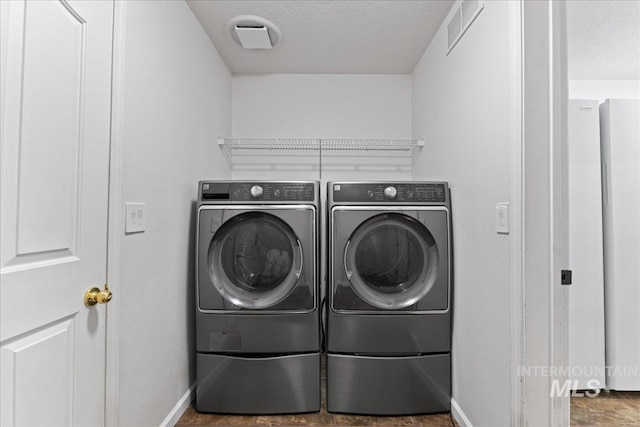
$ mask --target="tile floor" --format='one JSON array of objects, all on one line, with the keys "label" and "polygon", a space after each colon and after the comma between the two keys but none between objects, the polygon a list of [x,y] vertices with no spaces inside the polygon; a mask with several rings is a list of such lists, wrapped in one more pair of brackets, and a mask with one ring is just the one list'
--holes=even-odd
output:
[{"label": "tile floor", "polygon": [[459,426],[448,414],[393,417],[375,417],[348,415],[330,414],[323,408],[319,413],[276,416],[231,416],[207,414],[200,414],[194,411],[193,407],[189,407],[176,425],[180,427],[195,426],[324,426],[414,426],[437,427],[446,427]]},{"label": "tile floor", "polygon": [[640,392],[602,392],[596,397],[575,397],[571,399],[571,426],[621,426],[640,426]]}]

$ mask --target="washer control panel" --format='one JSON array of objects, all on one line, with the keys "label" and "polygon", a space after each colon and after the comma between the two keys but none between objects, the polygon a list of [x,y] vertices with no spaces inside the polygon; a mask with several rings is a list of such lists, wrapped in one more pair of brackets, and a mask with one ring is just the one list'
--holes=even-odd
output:
[{"label": "washer control panel", "polygon": [[423,183],[418,182],[414,183],[333,183],[333,200],[336,202],[349,202],[353,203],[364,202],[409,203],[413,202],[426,203],[446,203],[447,199],[446,183]]},{"label": "washer control panel", "polygon": [[293,202],[299,201],[304,202],[314,201],[315,196],[313,183],[300,182],[258,182],[254,183],[248,182],[201,182],[200,195],[202,201],[215,201],[258,202],[276,202],[280,201]]}]

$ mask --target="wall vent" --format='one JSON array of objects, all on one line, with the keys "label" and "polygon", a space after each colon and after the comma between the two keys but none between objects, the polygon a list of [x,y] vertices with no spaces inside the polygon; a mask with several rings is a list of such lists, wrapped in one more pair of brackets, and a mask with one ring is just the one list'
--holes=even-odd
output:
[{"label": "wall vent", "polygon": [[464,0],[461,5],[462,13],[462,25],[463,31],[467,29],[475,19],[483,8],[484,4],[479,0]]},{"label": "wall vent", "polygon": [[447,54],[455,45],[459,39],[461,34],[462,28],[462,10],[459,6],[447,26],[448,34],[448,49]]},{"label": "wall vent", "polygon": [[463,0],[453,15],[447,26],[447,32],[448,36],[447,41],[447,50],[446,54],[448,55],[456,45],[477,17],[484,8],[484,2],[480,0]]}]

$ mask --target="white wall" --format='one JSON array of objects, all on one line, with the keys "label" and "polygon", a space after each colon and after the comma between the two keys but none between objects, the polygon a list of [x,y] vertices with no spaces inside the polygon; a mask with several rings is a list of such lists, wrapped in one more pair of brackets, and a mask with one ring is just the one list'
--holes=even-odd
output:
[{"label": "white wall", "polygon": [[409,138],[411,130],[410,100],[411,94],[411,77],[407,75],[328,75],[274,74],[270,75],[242,75],[233,77],[232,133],[237,137],[312,138]]},{"label": "white wall", "polygon": [[425,136],[425,147],[413,173],[414,180],[446,180],[451,185],[454,250],[453,398],[473,426],[511,425],[512,382],[516,380],[511,358],[512,350],[510,260],[510,236],[495,233],[495,203],[510,201],[511,177],[511,145],[521,143],[512,137],[512,111],[519,111],[520,107],[510,90],[512,83],[512,67],[519,63],[519,52],[510,45],[510,39],[517,40],[510,31],[511,26],[519,27],[519,21],[511,13],[509,2],[486,1],[484,9],[450,54],[446,56],[446,25],[440,29],[413,72],[412,118],[413,136]]},{"label": "white wall", "polygon": [[569,99],[591,99],[598,100],[601,104],[606,99],[610,98],[615,99],[636,99],[640,98],[640,80],[569,80]]},{"label": "white wall", "polygon": [[139,1],[126,3],[124,78],[114,84],[123,86],[124,105],[122,190],[124,201],[147,203],[146,232],[124,236],[122,242],[121,286],[114,298],[119,299],[119,425],[159,425],[189,389],[195,378],[193,300],[194,205],[198,180],[230,178],[230,172],[216,144],[216,136],[230,133],[231,115],[231,75],[191,11],[183,1]]},{"label": "white wall", "polygon": [[[233,77],[232,131],[234,137],[268,138],[411,138],[411,75],[345,75],[275,74],[270,75],[241,75]],[[354,157],[324,158],[322,180],[410,179],[410,163],[396,159]],[[233,172],[234,179],[255,179],[257,170],[262,179],[320,179],[318,157],[302,156],[284,158],[262,156],[258,159],[239,159]]]}]

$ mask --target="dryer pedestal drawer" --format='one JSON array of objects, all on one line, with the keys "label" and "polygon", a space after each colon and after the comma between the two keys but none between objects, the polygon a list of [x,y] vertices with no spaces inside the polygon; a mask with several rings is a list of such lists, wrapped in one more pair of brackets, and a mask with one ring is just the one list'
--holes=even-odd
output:
[{"label": "dryer pedestal drawer", "polygon": [[404,357],[380,357],[327,354],[327,411],[332,412],[374,415],[403,415],[442,412],[450,412],[451,381],[450,376],[450,353],[433,355]]},{"label": "dryer pedestal drawer", "polygon": [[338,314],[329,309],[328,318],[328,334],[327,349],[328,353],[382,355],[394,356],[399,355],[433,353],[446,353],[451,351],[451,311],[442,314],[420,315],[399,315],[390,311],[386,314],[367,315],[363,314]]},{"label": "dryer pedestal drawer", "polygon": [[277,414],[311,412],[320,411],[320,353],[290,355],[275,357],[239,357],[226,355],[197,353],[197,361],[196,410],[202,412],[241,414]]},{"label": "dryer pedestal drawer", "polygon": [[196,311],[196,351],[202,353],[274,354],[311,353],[319,352],[321,347],[320,326],[320,321],[318,312],[294,314],[279,313],[264,315],[237,313],[219,314],[203,313]]}]

